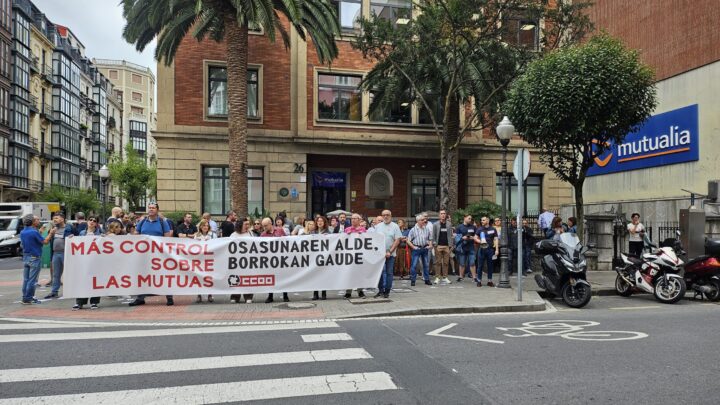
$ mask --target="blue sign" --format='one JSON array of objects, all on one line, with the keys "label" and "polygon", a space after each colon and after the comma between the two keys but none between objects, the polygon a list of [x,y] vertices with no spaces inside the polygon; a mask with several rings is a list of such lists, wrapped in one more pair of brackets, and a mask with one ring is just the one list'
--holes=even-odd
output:
[{"label": "blue sign", "polygon": [[346,176],[345,172],[313,172],[312,176],[313,178],[313,187],[341,188],[345,188]]},{"label": "blue sign", "polygon": [[595,163],[588,171],[587,176],[593,176],[699,160],[698,109],[698,104],[689,106],[652,116],[643,125],[638,131],[628,134],[621,144],[609,143],[607,149],[600,155],[594,157]]}]

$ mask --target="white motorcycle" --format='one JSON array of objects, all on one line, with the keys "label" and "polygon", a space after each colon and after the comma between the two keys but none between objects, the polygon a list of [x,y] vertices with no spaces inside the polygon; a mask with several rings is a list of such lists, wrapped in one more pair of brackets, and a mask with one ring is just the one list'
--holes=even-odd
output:
[{"label": "white motorcycle", "polygon": [[685,296],[686,286],[684,279],[678,274],[684,263],[678,256],[683,251],[677,239],[669,239],[662,243],[660,248],[653,248],[650,253],[646,253],[639,257],[631,255],[620,254],[625,265],[615,269],[618,274],[616,278],[615,287],[618,294],[626,297],[637,291],[642,291],[653,294],[658,301],[669,304],[675,303]]}]

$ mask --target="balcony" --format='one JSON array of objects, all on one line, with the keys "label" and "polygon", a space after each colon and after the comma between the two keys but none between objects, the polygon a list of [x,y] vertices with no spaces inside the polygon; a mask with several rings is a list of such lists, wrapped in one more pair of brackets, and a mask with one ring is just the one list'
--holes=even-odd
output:
[{"label": "balcony", "polygon": [[29,140],[28,144],[30,147],[30,153],[34,155],[40,154],[39,153],[38,145],[38,141],[36,138],[30,137]]},{"label": "balcony", "polygon": [[115,149],[115,147],[114,143],[108,143],[107,148],[107,153],[114,153]]},{"label": "balcony", "polygon": [[57,83],[54,77],[53,76],[53,70],[51,65],[46,64],[43,66],[42,77],[43,79],[49,83],[53,85]]},{"label": "balcony", "polygon": [[39,111],[38,104],[38,100],[36,96],[30,95],[29,98],[29,110],[31,114],[37,114]]},{"label": "balcony", "polygon": [[51,122],[55,122],[56,120],[53,115],[53,111],[51,106],[52,105],[44,103],[46,104],[42,104],[40,114],[41,118]]},{"label": "balcony", "polygon": [[35,56],[31,56],[30,67],[30,72],[36,74],[40,73],[39,64],[39,58]]},{"label": "balcony", "polygon": [[130,120],[141,121],[147,122],[147,115],[145,114],[143,114],[131,112],[130,115]]},{"label": "balcony", "polygon": [[53,149],[51,144],[44,142],[46,143],[41,143],[40,148],[40,157],[45,159],[48,160],[54,160],[58,159],[58,156],[53,153]]}]

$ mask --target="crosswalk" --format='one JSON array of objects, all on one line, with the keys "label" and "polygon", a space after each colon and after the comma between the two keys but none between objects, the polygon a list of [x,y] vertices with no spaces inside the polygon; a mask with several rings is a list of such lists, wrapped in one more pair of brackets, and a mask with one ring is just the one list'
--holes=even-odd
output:
[{"label": "crosswalk", "polygon": [[[384,371],[367,350],[359,345],[334,321],[194,327],[121,328],[79,323],[56,324],[7,321],[0,319],[0,404],[80,404],[165,403],[202,404],[297,398],[314,403],[317,395],[340,396],[342,402],[352,402],[352,396],[365,392],[394,392],[400,390],[390,374]],[[26,364],[18,351],[33,351],[55,346],[57,356],[45,356],[47,365]],[[201,346],[191,352],[199,355],[189,354],[187,347]],[[119,353],[132,353],[122,356],[122,361],[117,361]]]}]

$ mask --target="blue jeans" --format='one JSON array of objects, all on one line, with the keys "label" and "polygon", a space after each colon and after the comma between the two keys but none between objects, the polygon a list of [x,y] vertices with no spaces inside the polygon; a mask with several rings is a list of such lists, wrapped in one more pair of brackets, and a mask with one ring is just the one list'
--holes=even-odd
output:
[{"label": "blue jeans", "polygon": [[422,259],[423,273],[423,277],[424,281],[430,281],[429,270],[429,263],[428,252],[429,252],[427,248],[418,248],[413,250],[412,249],[411,258],[411,282],[415,282],[417,277],[416,268],[417,263],[418,259]]},{"label": "blue jeans", "polygon": [[52,257],[53,274],[52,279],[52,294],[58,294],[60,287],[61,283],[61,279],[64,267],[64,252],[53,252]]},{"label": "blue jeans", "polygon": [[492,258],[495,253],[495,248],[491,246],[486,248],[479,248],[477,256],[478,258],[477,270],[478,280],[482,280],[482,275],[483,263],[487,264],[487,279],[488,281],[492,280],[493,274],[493,262]]},{"label": "blue jeans", "polygon": [[394,273],[394,266],[396,257],[392,256],[385,259],[383,271],[381,275],[380,280],[378,285],[379,293],[387,293],[389,294],[392,288]]},{"label": "blue jeans", "polygon": [[26,302],[30,302],[34,296],[38,277],[41,270],[41,257],[25,255],[23,259],[24,268],[23,273],[22,296],[22,301]]}]

